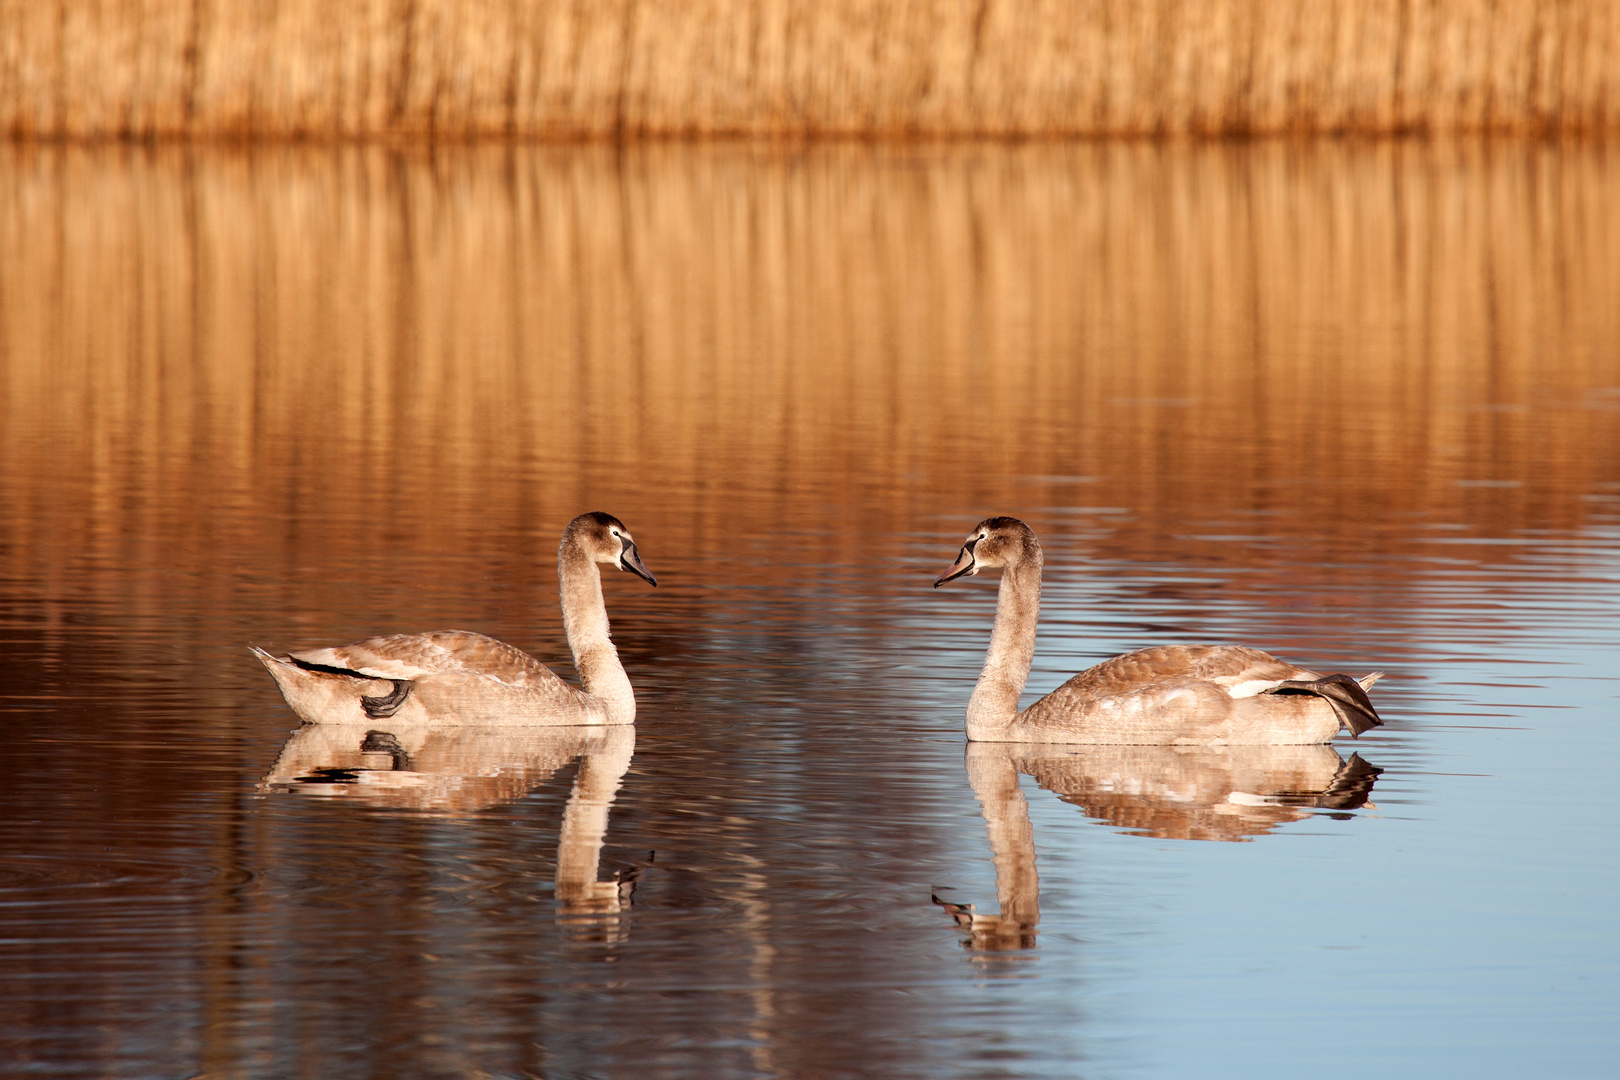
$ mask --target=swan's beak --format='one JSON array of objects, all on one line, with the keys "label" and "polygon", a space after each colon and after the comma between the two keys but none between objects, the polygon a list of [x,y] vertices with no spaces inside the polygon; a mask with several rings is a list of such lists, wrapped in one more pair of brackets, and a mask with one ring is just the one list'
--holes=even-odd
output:
[{"label": "swan's beak", "polygon": [[634,573],[656,587],[657,582],[654,576],[647,568],[640,558],[634,543],[626,539],[621,543],[623,544],[619,562],[620,569]]},{"label": "swan's beak", "polygon": [[937,588],[960,577],[974,574],[978,571],[970,544],[964,545],[956,561],[942,574],[934,581],[934,587]]}]

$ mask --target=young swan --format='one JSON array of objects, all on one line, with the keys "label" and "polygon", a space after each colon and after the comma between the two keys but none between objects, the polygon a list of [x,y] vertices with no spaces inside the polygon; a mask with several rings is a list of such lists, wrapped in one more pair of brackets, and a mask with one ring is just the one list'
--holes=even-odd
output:
[{"label": "young swan", "polygon": [[641,561],[629,530],[615,516],[586,512],[566,526],[558,550],[558,574],[565,631],[583,687],[574,688],[521,650],[479,633],[454,630],[373,638],[347,645],[275,656],[255,646],[249,647],[271,673],[288,703],[305,722],[354,723],[390,718],[401,724],[413,722],[531,725],[615,725],[635,722],[634,694],[610,637],[598,565],[604,563],[635,574],[656,586],[655,578]]},{"label": "young swan", "polygon": [[1357,680],[1341,673],[1323,676],[1287,663],[1259,650],[1235,646],[1161,646],[1139,650],[1105,661],[1077,675],[1020,713],[1016,707],[1032,662],[1040,597],[1043,554],[1035,535],[1023,522],[1009,516],[984,519],[968,537],[955,562],[936,580],[935,587],[986,568],[1002,568],[995,622],[985,664],[967,709],[967,736],[970,741],[1177,745],[1268,745],[1328,743],[1343,726],[1354,736],[1382,723],[1365,692],[1383,674],[1376,672]]}]

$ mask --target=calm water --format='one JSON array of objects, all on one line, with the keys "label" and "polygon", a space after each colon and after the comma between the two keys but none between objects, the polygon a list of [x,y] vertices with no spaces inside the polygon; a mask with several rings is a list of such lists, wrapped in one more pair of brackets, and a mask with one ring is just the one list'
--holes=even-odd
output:
[{"label": "calm water", "polygon": [[[1620,699],[1620,158],[1611,147],[1497,143],[844,147],[0,149],[0,723],[0,1058],[8,1077],[766,1077],[1609,1076],[1620,1063],[1620,877],[1609,779]],[[1047,544],[1048,584],[1030,699],[1096,659],[1158,641],[1242,641],[1330,670],[1389,672],[1375,695],[1389,725],[1326,756],[1158,755],[965,746],[961,718],[989,634],[993,584],[928,587],[980,516],[1022,515]],[[614,575],[608,609],[641,706],[633,736],[367,733],[299,727],[244,643],[297,647],[449,625],[494,633],[571,673],[556,605],[554,551],[561,525],[586,508],[624,517],[661,587]],[[1313,798],[1354,751],[1363,797]]]}]

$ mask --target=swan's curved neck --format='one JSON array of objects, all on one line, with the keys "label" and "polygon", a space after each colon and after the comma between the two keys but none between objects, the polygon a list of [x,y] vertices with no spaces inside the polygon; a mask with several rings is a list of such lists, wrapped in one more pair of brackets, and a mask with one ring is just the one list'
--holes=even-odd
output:
[{"label": "swan's curved neck", "polygon": [[558,557],[559,585],[565,632],[585,693],[601,701],[611,719],[620,722],[632,722],[635,712],[633,691],[611,639],[598,566],[577,544],[565,542],[560,548]]},{"label": "swan's curved neck", "polygon": [[989,739],[1015,722],[1018,714],[1018,701],[1027,680],[1033,657],[1041,589],[1042,555],[1037,546],[1028,555],[1005,568],[999,589],[996,617],[985,663],[967,709],[967,732],[969,740]]}]

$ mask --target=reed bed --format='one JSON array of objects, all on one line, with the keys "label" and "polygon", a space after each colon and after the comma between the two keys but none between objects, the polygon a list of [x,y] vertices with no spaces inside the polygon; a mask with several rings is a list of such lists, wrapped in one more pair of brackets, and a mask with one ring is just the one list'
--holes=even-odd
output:
[{"label": "reed bed", "polygon": [[1620,5],[1604,0],[665,0],[0,0],[0,129],[20,137],[246,136],[309,137],[446,136],[601,137],[647,134],[832,135],[1134,135],[1164,133],[1591,131],[1620,127]]}]

